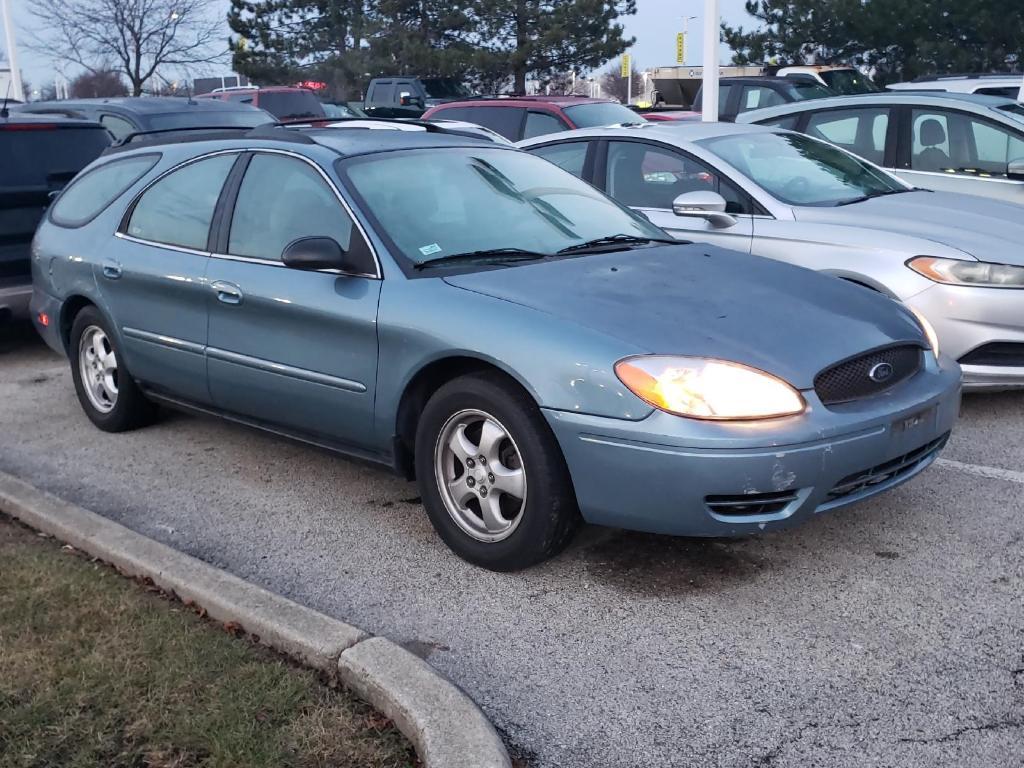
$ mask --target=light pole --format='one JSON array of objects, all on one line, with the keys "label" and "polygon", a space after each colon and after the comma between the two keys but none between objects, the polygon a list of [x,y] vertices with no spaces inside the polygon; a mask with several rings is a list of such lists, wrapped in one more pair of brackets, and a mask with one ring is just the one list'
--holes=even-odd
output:
[{"label": "light pole", "polygon": [[688,35],[688,31],[689,21],[697,19],[697,16],[683,16],[684,23],[683,34],[683,61],[677,62],[680,64],[685,66],[686,62],[685,63],[686,54],[689,50]]},{"label": "light pole", "polygon": [[718,63],[719,53],[720,31],[719,0],[705,0],[704,20],[703,63],[703,79],[702,122],[717,122],[719,114],[719,67]]},{"label": "light pole", "polygon": [[[14,29],[9,6],[9,0],[0,0],[0,11],[2,11],[2,20],[5,30],[8,64],[11,71],[11,86],[12,96],[19,101],[23,101],[25,97],[22,84],[20,71],[17,60]],[[7,95],[0,94],[0,100]]]}]

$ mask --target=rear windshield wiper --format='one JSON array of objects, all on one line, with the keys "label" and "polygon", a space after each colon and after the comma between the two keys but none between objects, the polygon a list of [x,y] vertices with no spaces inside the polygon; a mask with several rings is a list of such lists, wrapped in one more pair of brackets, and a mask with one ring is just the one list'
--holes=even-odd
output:
[{"label": "rear windshield wiper", "polygon": [[561,249],[557,253],[562,254],[587,251],[589,250],[602,249],[607,246],[630,245],[641,245],[652,243],[681,244],[679,240],[667,238],[652,238],[621,234],[593,239]]},{"label": "rear windshield wiper", "polygon": [[512,262],[539,260],[549,258],[549,254],[515,248],[495,248],[448,255],[415,264],[413,268],[420,270],[462,263],[487,263],[500,264]]}]

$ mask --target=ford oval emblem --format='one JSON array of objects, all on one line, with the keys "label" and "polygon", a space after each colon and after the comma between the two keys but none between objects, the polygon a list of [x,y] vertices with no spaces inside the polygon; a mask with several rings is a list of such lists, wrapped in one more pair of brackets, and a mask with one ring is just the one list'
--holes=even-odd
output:
[{"label": "ford oval emblem", "polygon": [[892,365],[886,362],[880,362],[873,366],[868,373],[869,378],[873,381],[878,383],[882,383],[890,379],[894,373],[894,369]]}]

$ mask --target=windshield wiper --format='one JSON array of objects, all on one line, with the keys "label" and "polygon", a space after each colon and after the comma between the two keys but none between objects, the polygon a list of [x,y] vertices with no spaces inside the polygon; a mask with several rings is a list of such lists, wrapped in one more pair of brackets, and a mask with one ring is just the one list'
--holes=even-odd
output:
[{"label": "windshield wiper", "polygon": [[915,189],[904,189],[900,188],[868,194],[842,201],[836,203],[836,207],[840,207],[855,204],[879,197],[915,191]]},{"label": "windshield wiper", "polygon": [[495,264],[500,264],[512,262],[539,260],[549,258],[549,254],[515,248],[495,248],[448,255],[415,264],[414,268],[418,270],[433,268],[437,266],[450,265],[461,263],[470,263],[483,262]]},{"label": "windshield wiper", "polygon": [[602,248],[606,246],[627,245],[640,245],[652,243],[681,244],[678,240],[666,238],[653,238],[636,236],[624,234],[617,234],[598,238],[564,248],[556,253],[561,254],[580,252]]}]

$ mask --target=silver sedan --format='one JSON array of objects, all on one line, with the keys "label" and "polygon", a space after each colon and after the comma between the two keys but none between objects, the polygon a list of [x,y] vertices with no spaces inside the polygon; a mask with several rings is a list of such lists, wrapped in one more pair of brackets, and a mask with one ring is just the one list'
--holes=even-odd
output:
[{"label": "silver sedan", "polygon": [[933,323],[943,349],[962,363],[966,387],[977,389],[1024,387],[1024,223],[1019,206],[973,196],[917,190],[889,173],[833,145],[790,131],[746,125],[716,124],[649,125],[581,130],[519,142],[519,146],[583,177],[678,238],[704,241],[818,270],[874,289],[906,304]]}]

